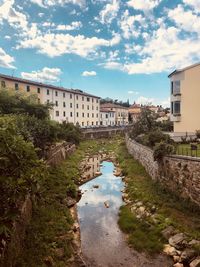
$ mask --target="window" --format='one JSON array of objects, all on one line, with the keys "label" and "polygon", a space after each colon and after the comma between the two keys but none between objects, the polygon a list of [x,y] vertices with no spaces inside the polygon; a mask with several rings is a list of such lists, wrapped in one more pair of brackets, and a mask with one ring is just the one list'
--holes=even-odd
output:
[{"label": "window", "polygon": [[180,101],[175,101],[174,104],[174,114],[180,114]]},{"label": "window", "polygon": [[40,99],[38,97],[38,105],[40,103]]},{"label": "window", "polygon": [[84,126],[84,122],[82,122],[82,126]]},{"label": "window", "polygon": [[92,125],[94,125],[94,122],[92,122]]},{"label": "window", "polygon": [[98,121],[96,121],[96,125],[98,125]]},{"label": "window", "polygon": [[82,113],[82,117],[84,117],[84,113]]},{"label": "window", "polygon": [[4,88],[6,87],[6,85],[5,81],[1,81],[1,87]]},{"label": "window", "polygon": [[26,86],[27,93],[28,92],[30,92],[30,86]]},{"label": "window", "polygon": [[70,117],[73,117],[73,113],[71,111],[70,113]]},{"label": "window", "polygon": [[70,99],[72,99],[72,94],[70,94]]},{"label": "window", "polygon": [[89,118],[89,113],[87,113],[87,117]]},{"label": "window", "polygon": [[15,83],[15,90],[19,90],[19,87],[18,83]]},{"label": "window", "polygon": [[108,118],[108,114],[106,114],[105,118],[106,116],[106,120]]},{"label": "window", "polygon": [[87,107],[87,110],[89,110],[89,104]]},{"label": "window", "polygon": [[47,89],[47,95],[49,95],[49,89]]},{"label": "window", "polygon": [[59,114],[59,111],[56,111],[56,115],[58,118]]},{"label": "window", "polygon": [[40,88],[37,88],[37,93],[40,94]]},{"label": "window", "polygon": [[84,109],[84,104],[82,104],[82,109]]},{"label": "window", "polygon": [[173,102],[171,102],[171,114],[175,113],[173,111]]},{"label": "window", "polygon": [[63,93],[63,98],[65,98],[65,93]]},{"label": "window", "polygon": [[72,103],[70,103],[70,108],[72,108]]},{"label": "window", "polygon": [[171,83],[171,94],[173,94],[173,80]]},{"label": "window", "polygon": [[50,100],[47,100],[47,104],[51,103],[50,102]]},{"label": "window", "polygon": [[58,92],[56,90],[55,92],[55,96],[58,96]]},{"label": "window", "polygon": [[76,106],[77,110],[79,107],[77,103]]},{"label": "window", "polygon": [[175,81],[173,87],[173,95],[181,94],[180,93],[180,81]]},{"label": "window", "polygon": [[87,98],[87,102],[90,102],[90,98],[88,96]]},{"label": "window", "polygon": [[92,102],[93,104],[94,100],[92,97]]},{"label": "window", "polygon": [[94,110],[94,106],[92,106],[92,110]]},{"label": "window", "polygon": [[63,111],[63,117],[67,116],[66,115],[65,111]]},{"label": "window", "polygon": [[64,101],[63,103],[63,107],[66,107],[66,103]]},{"label": "window", "polygon": [[79,117],[79,113],[77,111],[76,116]]},{"label": "window", "polygon": [[55,104],[58,108],[58,101],[56,101]]},{"label": "window", "polygon": [[78,95],[76,95],[76,100],[78,100]]},{"label": "window", "polygon": [[84,96],[82,96],[82,101],[84,101]]},{"label": "window", "polygon": [[94,113],[92,113],[92,118],[94,118]]},{"label": "window", "polygon": [[98,99],[96,99],[96,103],[98,103]]},{"label": "window", "polygon": [[96,115],[97,119],[98,117],[98,112]]},{"label": "window", "polygon": [[98,105],[96,108],[97,112],[98,110]]}]

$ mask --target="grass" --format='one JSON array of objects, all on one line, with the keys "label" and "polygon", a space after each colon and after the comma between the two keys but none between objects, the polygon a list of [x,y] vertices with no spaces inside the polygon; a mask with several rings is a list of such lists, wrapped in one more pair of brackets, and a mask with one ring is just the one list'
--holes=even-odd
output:
[{"label": "grass", "polygon": [[[32,219],[30,224],[27,229],[27,233],[25,241],[23,253],[19,258],[15,267],[47,267],[43,260],[47,257],[51,257],[56,267],[67,267],[66,261],[71,257],[72,253],[71,242],[73,237],[70,231],[73,221],[69,210],[63,202],[67,195],[75,198],[77,193],[76,188],[77,188],[76,183],[78,183],[80,177],[79,164],[84,158],[86,153],[89,155],[94,155],[100,150],[106,152],[116,150],[120,141],[118,137],[117,137],[112,140],[107,139],[103,139],[95,141],[93,140],[81,142],[76,151],[66,160],[57,167],[49,168],[45,179],[41,184],[38,196],[34,206]],[[64,254],[61,260],[56,256],[55,249],[60,248],[64,249]]]},{"label": "grass", "polygon": [[[172,224],[180,230],[190,234],[194,238],[200,238],[200,215],[198,210],[190,203],[184,202],[163,188],[158,184],[153,182],[142,166],[128,154],[125,144],[120,137],[109,139],[105,139],[93,140],[81,142],[76,151],[66,160],[56,168],[50,168],[45,179],[42,184],[40,190],[40,194],[34,208],[33,217],[27,231],[27,235],[23,253],[19,259],[16,266],[21,267],[45,267],[44,258],[51,255],[56,267],[67,267],[66,261],[71,257],[72,253],[71,245],[72,237],[70,230],[73,223],[69,210],[63,203],[63,199],[68,195],[76,198],[76,183],[78,183],[80,177],[79,164],[84,158],[86,154],[92,156],[100,151],[109,152],[114,152],[117,157],[124,174],[128,178],[127,191],[131,201],[139,200],[143,202],[146,207],[156,205],[157,209],[157,216],[158,224],[153,224],[151,220],[141,221],[136,218],[135,214],[131,213],[129,205],[120,209],[119,222],[120,228],[129,236],[128,240],[130,245],[139,251],[145,251],[151,254],[161,251],[164,241],[161,232],[167,225]],[[58,258],[55,253],[55,248],[60,248],[64,249],[64,254],[62,259]]]},{"label": "grass", "polygon": [[176,154],[178,155],[191,156],[196,157],[200,157],[200,144],[197,144],[197,150],[191,150],[191,144],[179,144],[177,145]]},{"label": "grass", "polygon": [[127,178],[127,192],[131,201],[133,202],[137,200],[143,202],[144,206],[150,207],[154,204],[157,208],[157,214],[156,218],[158,222],[157,224],[153,223],[152,219],[149,218],[142,222],[136,218],[134,214],[130,211],[130,207],[122,208],[120,214],[119,224],[122,230],[129,234],[129,243],[140,251],[143,246],[143,250],[151,254],[158,252],[166,241],[162,237],[161,232],[167,225],[172,225],[181,231],[188,233],[190,237],[200,239],[200,212],[198,208],[190,202],[182,200],[177,196],[161,186],[159,183],[155,183],[146,172],[142,165],[128,154],[125,144],[122,144],[119,149],[118,160],[123,171]]}]

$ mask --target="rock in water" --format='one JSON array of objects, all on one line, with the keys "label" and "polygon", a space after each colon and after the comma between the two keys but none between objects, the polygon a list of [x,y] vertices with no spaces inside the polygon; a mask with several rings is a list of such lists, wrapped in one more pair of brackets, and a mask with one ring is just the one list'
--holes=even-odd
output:
[{"label": "rock in water", "polygon": [[104,204],[106,208],[109,208],[109,203],[106,201],[105,200]]}]

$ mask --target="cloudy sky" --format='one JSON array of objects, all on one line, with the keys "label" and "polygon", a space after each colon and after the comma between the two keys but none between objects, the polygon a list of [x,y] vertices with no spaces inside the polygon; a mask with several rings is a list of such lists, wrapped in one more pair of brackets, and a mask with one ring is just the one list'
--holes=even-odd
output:
[{"label": "cloudy sky", "polygon": [[71,88],[77,88],[102,97],[110,97],[116,99],[143,102],[150,102],[167,105],[169,94],[169,82],[167,76],[172,70],[200,61],[200,0],[22,0],[0,0],[0,72],[3,73]]}]

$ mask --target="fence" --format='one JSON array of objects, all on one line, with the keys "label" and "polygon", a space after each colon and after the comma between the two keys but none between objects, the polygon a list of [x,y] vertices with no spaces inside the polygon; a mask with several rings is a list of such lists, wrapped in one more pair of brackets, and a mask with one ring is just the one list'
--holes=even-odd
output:
[{"label": "fence", "polygon": [[200,147],[196,145],[188,145],[187,147],[181,146],[183,145],[178,145],[176,149],[176,154],[179,155],[194,157],[200,157]]}]

